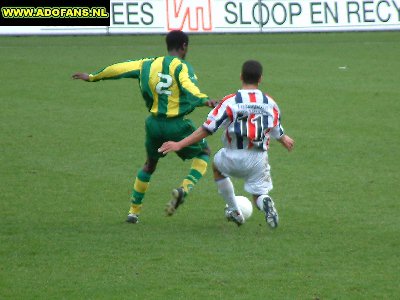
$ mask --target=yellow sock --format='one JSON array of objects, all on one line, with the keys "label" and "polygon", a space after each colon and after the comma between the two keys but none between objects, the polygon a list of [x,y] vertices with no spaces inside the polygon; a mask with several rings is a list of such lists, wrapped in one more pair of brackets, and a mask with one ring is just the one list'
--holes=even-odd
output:
[{"label": "yellow sock", "polygon": [[138,215],[138,213],[139,215],[142,207],[142,204],[138,205],[136,204],[131,204],[130,208],[129,213]]},{"label": "yellow sock", "polygon": [[140,213],[142,206],[142,202],[145,194],[149,186],[150,179],[151,175],[147,173],[142,170],[140,170],[135,180],[134,185],[131,196],[131,206],[129,212],[137,215]]},{"label": "yellow sock", "polygon": [[[205,173],[207,168],[208,162],[203,157],[199,158],[195,157],[192,161],[190,172],[188,176],[184,179],[181,185],[183,188],[185,192],[185,194],[188,194],[202,177]],[[208,161],[208,155],[207,157],[206,155],[207,159]]]}]

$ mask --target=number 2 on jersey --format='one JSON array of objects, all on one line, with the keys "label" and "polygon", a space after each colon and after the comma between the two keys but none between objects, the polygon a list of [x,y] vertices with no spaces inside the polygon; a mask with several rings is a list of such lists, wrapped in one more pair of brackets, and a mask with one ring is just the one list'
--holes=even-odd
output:
[{"label": "number 2 on jersey", "polygon": [[169,89],[172,85],[172,83],[173,81],[171,76],[166,74],[158,73],[158,77],[160,77],[160,81],[156,86],[156,92],[160,95],[171,95],[172,93]]}]

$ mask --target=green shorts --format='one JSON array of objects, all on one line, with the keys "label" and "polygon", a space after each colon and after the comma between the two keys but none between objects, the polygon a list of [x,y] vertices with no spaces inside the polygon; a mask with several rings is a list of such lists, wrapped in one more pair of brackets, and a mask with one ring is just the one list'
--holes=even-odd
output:
[{"label": "green shorts", "polygon": [[[194,125],[191,120],[180,118],[160,118],[150,115],[145,122],[145,126],[146,138],[145,145],[148,157],[156,160],[164,156],[163,154],[158,152],[159,147],[166,141],[179,141],[190,135],[192,133],[197,129]],[[197,156],[205,150],[208,146],[206,140],[204,139],[199,142],[184,148],[177,152],[177,154],[182,160],[191,159]]]}]

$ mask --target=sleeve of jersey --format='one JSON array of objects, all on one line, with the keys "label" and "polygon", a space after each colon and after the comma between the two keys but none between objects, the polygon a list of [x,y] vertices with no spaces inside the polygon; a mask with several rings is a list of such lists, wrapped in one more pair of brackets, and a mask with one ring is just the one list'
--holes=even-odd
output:
[{"label": "sleeve of jersey", "polygon": [[143,63],[144,59],[143,59],[118,63],[109,66],[95,73],[89,74],[89,81],[93,82],[103,80],[113,79],[128,78],[138,78],[140,74],[141,67]]},{"label": "sleeve of jersey", "polygon": [[209,98],[206,94],[202,93],[195,83],[191,80],[189,75],[188,68],[185,64],[182,64],[182,67],[179,73],[179,81],[181,85],[181,86],[186,93],[191,99],[190,100],[195,103],[196,103],[196,106],[200,106],[204,104],[205,102],[209,100]]},{"label": "sleeve of jersey", "polygon": [[218,130],[219,128],[227,126],[232,120],[232,111],[228,104],[228,101],[226,101],[221,104],[215,107],[208,115],[207,120],[203,123],[202,127],[211,134],[212,134]]},{"label": "sleeve of jersey", "polygon": [[280,111],[277,105],[274,105],[273,110],[273,127],[270,132],[270,134],[273,138],[278,139],[280,139],[284,134],[284,130],[281,124],[281,118]]}]

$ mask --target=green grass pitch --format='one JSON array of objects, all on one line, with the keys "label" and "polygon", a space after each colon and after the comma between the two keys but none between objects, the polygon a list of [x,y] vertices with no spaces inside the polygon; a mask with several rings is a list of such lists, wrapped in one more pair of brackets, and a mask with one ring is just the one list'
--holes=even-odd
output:
[{"label": "green grass pitch", "polygon": [[[69,78],[76,71],[95,71],[112,63],[137,58],[165,54],[164,36],[0,37],[0,120],[1,124],[0,137],[0,299],[397,299],[400,294],[399,156],[400,68],[400,32],[352,33],[236,35],[192,35],[187,59],[193,64],[204,92],[217,99],[238,89],[241,64],[248,59],[259,59],[264,66],[264,80],[260,88],[274,97],[281,107],[285,131],[297,141],[294,151],[288,154],[278,143],[272,143],[270,151],[274,189],[271,193],[280,214],[280,227],[273,231],[267,227],[261,213],[255,210],[249,222],[239,228],[223,219],[223,201],[217,193],[210,170],[174,217],[166,218],[163,211],[171,190],[179,184],[191,165],[172,155],[160,162],[147,194],[140,224],[134,225],[124,223],[129,204],[128,195],[135,173],[144,163],[144,122],[147,112],[138,91],[138,82],[127,79],[89,84]],[[201,107],[192,114],[192,118],[199,126],[209,110]],[[220,146],[220,133],[208,139],[214,153]],[[235,181],[237,194],[245,195],[241,181]]]}]

